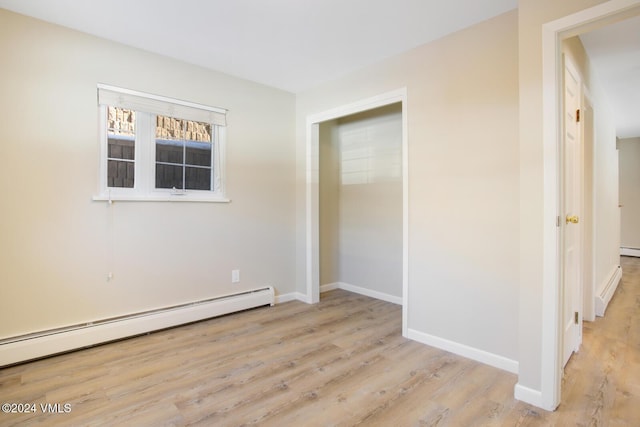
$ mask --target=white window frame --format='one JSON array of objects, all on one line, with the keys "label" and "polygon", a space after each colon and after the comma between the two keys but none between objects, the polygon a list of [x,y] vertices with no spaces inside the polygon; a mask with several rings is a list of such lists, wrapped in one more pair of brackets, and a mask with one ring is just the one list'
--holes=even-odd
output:
[{"label": "white window frame", "polygon": [[[225,160],[226,126],[211,123],[213,148],[212,153],[212,190],[181,190],[155,188],[156,150],[155,134],[156,112],[148,112],[127,106],[115,105],[110,106],[132,109],[136,112],[134,168],[134,188],[108,187],[107,175],[108,169],[107,105],[103,103],[99,105],[100,148],[99,193],[92,198],[96,201],[156,201],[199,202],[230,202],[226,195],[225,182]],[[97,88],[114,93],[122,93],[123,97],[132,96],[161,106],[166,102],[167,112],[162,115],[172,116],[171,112],[174,107],[192,109],[201,109],[205,111],[212,111],[226,115],[226,110],[187,102],[106,85],[99,84]],[[190,119],[187,117],[175,117],[177,118]]]}]

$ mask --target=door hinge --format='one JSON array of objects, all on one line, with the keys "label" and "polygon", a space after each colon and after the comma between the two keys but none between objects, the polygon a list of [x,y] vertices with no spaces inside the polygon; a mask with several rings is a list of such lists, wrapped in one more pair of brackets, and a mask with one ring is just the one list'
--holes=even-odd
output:
[{"label": "door hinge", "polygon": [[578,312],[574,312],[574,322],[577,326],[579,323],[579,314]]},{"label": "door hinge", "polygon": [[576,122],[579,123],[580,121],[580,109],[577,109],[576,112]]},{"label": "door hinge", "polygon": [[560,222],[560,216],[557,216],[556,226],[559,227],[560,227],[561,223]]}]

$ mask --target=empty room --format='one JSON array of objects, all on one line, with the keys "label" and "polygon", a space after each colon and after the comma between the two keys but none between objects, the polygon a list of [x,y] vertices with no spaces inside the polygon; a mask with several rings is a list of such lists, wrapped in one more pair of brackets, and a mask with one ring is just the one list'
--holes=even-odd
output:
[{"label": "empty room", "polygon": [[640,264],[633,211],[638,198],[637,146],[640,137],[638,68],[640,0],[324,1],[151,1],[0,0],[0,148],[2,193],[0,207],[0,425],[272,425],[339,426],[640,425]]}]

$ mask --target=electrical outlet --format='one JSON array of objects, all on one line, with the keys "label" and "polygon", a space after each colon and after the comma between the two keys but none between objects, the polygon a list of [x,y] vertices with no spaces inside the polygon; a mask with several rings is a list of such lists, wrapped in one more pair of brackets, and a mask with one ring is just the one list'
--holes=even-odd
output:
[{"label": "electrical outlet", "polygon": [[235,269],[237,270],[232,270],[232,275],[231,273],[232,280],[231,278],[232,283],[239,283],[240,281],[240,274],[239,270]]}]

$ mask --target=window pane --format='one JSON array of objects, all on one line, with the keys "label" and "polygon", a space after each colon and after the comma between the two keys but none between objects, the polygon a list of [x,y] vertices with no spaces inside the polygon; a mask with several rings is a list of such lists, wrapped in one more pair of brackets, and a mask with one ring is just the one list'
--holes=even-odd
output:
[{"label": "window pane", "polygon": [[135,140],[132,138],[115,136],[109,135],[108,140],[108,158],[124,159],[131,160],[135,160]]},{"label": "window pane", "polygon": [[156,188],[167,188],[169,189],[174,188],[179,189],[183,189],[183,167],[179,166],[160,164],[156,164]]},{"label": "window pane", "polygon": [[211,166],[212,154],[212,146],[210,142],[195,142],[188,141],[186,144],[186,159],[185,163],[189,165],[204,166]]},{"label": "window pane", "polygon": [[211,190],[211,168],[202,168],[186,167],[185,175],[185,181],[186,189],[199,190]]},{"label": "window pane", "polygon": [[113,160],[108,160],[108,167],[107,186],[109,187],[134,188],[134,172],[135,168],[133,162],[129,162]]},{"label": "window pane", "polygon": [[184,155],[184,145],[182,141],[176,141],[160,139],[156,139],[156,161],[160,162],[178,164],[182,165],[185,162],[183,161]]},{"label": "window pane", "polygon": [[107,155],[108,159],[107,172],[107,187],[134,188],[135,152],[135,111],[120,108],[107,106]]}]

